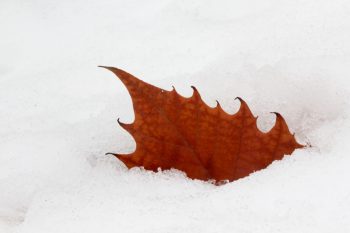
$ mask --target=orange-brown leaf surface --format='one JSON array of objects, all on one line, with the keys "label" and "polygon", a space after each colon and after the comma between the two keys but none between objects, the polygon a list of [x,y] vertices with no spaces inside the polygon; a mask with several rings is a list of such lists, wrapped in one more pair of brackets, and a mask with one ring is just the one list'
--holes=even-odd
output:
[{"label": "orange-brown leaf surface", "polygon": [[131,96],[135,115],[134,123],[126,124],[118,121],[121,126],[132,135],[136,142],[136,150],[130,155],[113,154],[129,168],[140,166],[146,169],[156,171],[160,168],[164,170],[174,168],[185,172],[188,177],[202,180],[233,181],[246,176],[255,171],[265,168],[275,160],[279,160],[285,155],[291,154],[294,150],[303,146],[297,143],[294,137],[289,131],[287,124],[281,115],[277,112],[275,126],[267,133],[261,132],[257,127],[257,118],[253,116],[247,104],[241,98],[237,98],[241,104],[239,111],[232,115],[225,112],[218,103],[215,108],[211,108],[203,102],[196,88],[192,86],[194,94],[189,98],[182,97],[175,90],[167,91],[144,82],[130,74],[120,69],[111,67],[104,67],[111,71],[123,82]]}]

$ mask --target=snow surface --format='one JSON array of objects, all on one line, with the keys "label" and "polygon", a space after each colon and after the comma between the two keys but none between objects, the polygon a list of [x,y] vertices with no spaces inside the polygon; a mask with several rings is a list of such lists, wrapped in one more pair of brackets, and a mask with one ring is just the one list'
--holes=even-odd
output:
[{"label": "snow surface", "polygon": [[[0,0],[0,232],[32,233],[73,233],[120,232],[124,233],[227,232],[294,232],[350,232],[350,116],[350,2],[346,0],[263,0],[199,0],[130,1],[102,0],[53,1],[35,0]],[[126,70],[148,82],[169,90],[173,84],[182,95],[190,96],[192,92],[190,85],[195,85],[211,107],[217,98],[228,112],[236,112],[240,104],[233,99],[238,95],[248,102],[254,114],[259,116],[258,125],[264,132],[274,125],[273,110],[282,113],[300,143],[311,143],[312,148],[298,151],[264,170],[232,183],[218,187],[204,182],[188,179],[180,171],[151,172],[140,169],[127,170],[122,164],[111,156],[104,156],[105,152],[132,152],[135,146],[133,139],[116,124],[117,117],[126,122],[133,122],[133,112],[130,98],[124,86],[112,73],[96,67],[99,65],[115,66]]]}]

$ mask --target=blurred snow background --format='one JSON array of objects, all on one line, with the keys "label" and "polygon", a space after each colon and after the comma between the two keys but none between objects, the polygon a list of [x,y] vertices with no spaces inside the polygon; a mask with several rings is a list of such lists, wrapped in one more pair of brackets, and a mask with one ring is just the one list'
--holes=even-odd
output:
[{"label": "blurred snow background", "polygon": [[[161,232],[248,232],[350,232],[350,120],[349,116],[350,82],[350,2],[346,0],[297,0],[293,1],[279,0],[200,0],[129,1],[105,0],[48,1],[40,0],[0,0],[0,232],[34,233],[121,232]],[[228,112],[236,112],[240,104],[233,99],[238,95],[248,102],[254,114],[259,116],[258,124],[262,131],[270,130],[274,122],[273,110],[282,113],[300,143],[312,143],[311,149],[297,151],[291,156],[274,163],[266,169],[241,180],[219,187],[203,182],[190,180],[177,170],[156,173],[135,169],[129,171],[111,156],[104,156],[105,152],[131,152],[135,146],[133,139],[116,124],[117,116],[126,123],[134,120],[130,97],[122,84],[112,73],[96,67],[98,65],[116,66],[164,89],[170,89],[173,84],[183,96],[190,96],[192,92],[190,85],[195,85],[206,102],[213,107],[217,98]]]}]

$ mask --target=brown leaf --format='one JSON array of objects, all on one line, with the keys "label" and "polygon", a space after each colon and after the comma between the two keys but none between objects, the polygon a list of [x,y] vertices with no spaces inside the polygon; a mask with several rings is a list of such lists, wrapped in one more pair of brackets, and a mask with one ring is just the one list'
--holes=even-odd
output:
[{"label": "brown leaf", "polygon": [[135,121],[130,124],[123,123],[118,120],[119,124],[134,137],[136,144],[136,151],[129,155],[113,154],[129,168],[142,165],[145,169],[157,171],[159,167],[163,170],[173,168],[184,171],[189,178],[204,180],[214,180],[218,182],[227,180],[233,181],[246,176],[255,171],[265,168],[275,160],[279,160],[285,155],[291,154],[294,150],[303,146],[297,143],[294,137],[289,131],[287,124],[281,115],[277,112],[275,126],[267,133],[261,132],[257,127],[256,120],[247,105],[241,98],[237,98],[241,103],[239,111],[233,115],[224,112],[218,102],[216,107],[212,108],[206,105],[202,100],[196,88],[192,86],[194,94],[189,98],[182,97],[175,90],[167,91],[146,83],[124,71],[113,67],[104,67],[117,75],[127,88],[131,96],[135,114]]}]

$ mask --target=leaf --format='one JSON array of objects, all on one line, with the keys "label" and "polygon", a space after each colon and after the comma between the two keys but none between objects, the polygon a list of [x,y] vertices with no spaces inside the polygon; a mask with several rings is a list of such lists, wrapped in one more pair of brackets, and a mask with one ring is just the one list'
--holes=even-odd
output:
[{"label": "leaf", "polygon": [[224,112],[219,103],[213,108],[206,105],[202,100],[196,88],[192,86],[194,94],[189,98],[182,97],[175,90],[167,91],[146,83],[123,70],[111,67],[103,67],[115,73],[126,87],[131,96],[135,114],[135,121],[130,124],[121,123],[118,118],[118,124],[132,135],[136,142],[136,149],[131,155],[113,154],[129,168],[141,166],[148,170],[158,171],[158,167],[163,170],[174,168],[185,172],[189,178],[204,180],[227,181],[233,181],[246,176],[251,173],[265,168],[275,160],[280,160],[285,155],[291,154],[294,150],[303,146],[297,143],[294,137],[289,131],[287,124],[279,113],[273,113],[277,116],[275,125],[268,133],[264,133],[259,130],[256,123],[257,117],[253,116],[245,101],[237,97],[241,104],[239,111],[233,115]]}]

